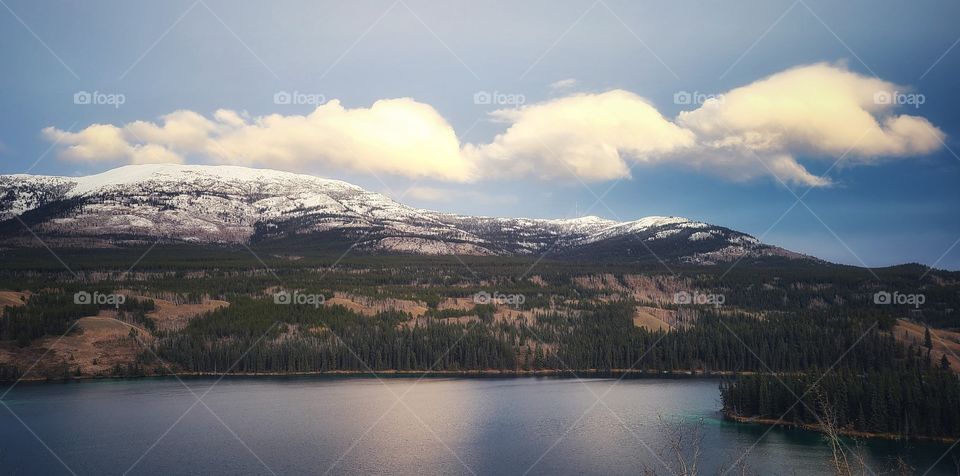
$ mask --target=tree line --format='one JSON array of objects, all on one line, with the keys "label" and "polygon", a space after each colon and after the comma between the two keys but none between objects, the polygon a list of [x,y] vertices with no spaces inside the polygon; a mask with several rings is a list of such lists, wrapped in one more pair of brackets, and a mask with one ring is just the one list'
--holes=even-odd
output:
[{"label": "tree line", "polygon": [[819,426],[828,423],[841,430],[895,435],[900,438],[910,438],[918,436],[956,438],[960,437],[960,382],[957,375],[944,368],[919,366],[911,369],[879,369],[861,372],[844,369],[822,375],[813,372],[795,375],[742,375],[721,384],[721,397],[725,414],[736,417],[753,417],[784,422],[790,424]]}]

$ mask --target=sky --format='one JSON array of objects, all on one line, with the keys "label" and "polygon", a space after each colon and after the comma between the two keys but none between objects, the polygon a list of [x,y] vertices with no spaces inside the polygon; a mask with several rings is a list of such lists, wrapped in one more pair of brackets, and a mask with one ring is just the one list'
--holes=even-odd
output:
[{"label": "sky", "polygon": [[0,15],[0,173],[84,175],[131,163],[168,162],[245,165],[307,173],[349,181],[413,206],[466,214],[563,218],[591,215],[626,221],[652,215],[683,216],[747,232],[769,243],[841,263],[875,266],[914,262],[960,270],[960,125],[956,81],[960,68],[960,3],[945,1],[633,1],[611,0],[500,2],[400,0],[343,2],[253,1],[77,2],[1,0]]}]

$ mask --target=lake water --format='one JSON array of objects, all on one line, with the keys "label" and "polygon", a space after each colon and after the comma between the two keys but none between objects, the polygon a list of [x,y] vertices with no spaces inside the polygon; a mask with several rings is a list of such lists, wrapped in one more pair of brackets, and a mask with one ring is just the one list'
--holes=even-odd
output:
[{"label": "lake water", "polygon": [[[186,379],[185,384],[175,379],[110,380],[60,384],[18,384],[2,401],[10,408],[0,408],[0,474],[325,474],[636,474],[647,467],[662,475],[667,471],[650,451],[664,447],[664,433],[657,425],[658,413],[671,421],[704,419],[701,474],[716,474],[754,445],[746,459],[752,472],[764,474],[828,474],[828,449],[816,433],[775,428],[758,441],[768,427],[733,423],[720,420],[718,382],[711,379],[592,379],[586,380],[543,378],[492,379],[336,378],[228,378],[216,383],[216,379]],[[904,453],[920,475],[949,447],[933,444],[903,446],[892,442],[870,442],[864,450],[874,473],[889,467],[888,457]],[[957,474],[949,455],[928,474]],[[205,394],[203,405],[193,396]]]}]

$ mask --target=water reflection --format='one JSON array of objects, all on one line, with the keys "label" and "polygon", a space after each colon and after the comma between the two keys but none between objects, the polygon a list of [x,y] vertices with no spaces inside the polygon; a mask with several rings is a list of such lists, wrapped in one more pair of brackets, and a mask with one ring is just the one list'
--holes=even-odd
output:
[{"label": "water reflection", "polygon": [[[664,470],[651,451],[665,447],[664,434],[657,428],[657,415],[693,422],[703,417],[703,474],[712,474],[730,465],[763,435],[767,427],[735,424],[720,420],[716,380],[653,379],[620,381],[604,379],[432,379],[315,378],[259,379],[225,379],[211,389],[214,379],[188,379],[189,390],[175,380],[98,381],[75,384],[20,384],[3,400],[76,474],[121,474],[135,464],[131,474],[324,474],[380,473],[385,474],[545,474],[635,474],[644,469]],[[818,434],[775,428],[749,452],[750,469],[763,474],[828,474],[829,451]],[[66,469],[10,413],[0,414],[0,471],[4,474],[68,474]],[[921,473],[947,449],[945,445],[870,442],[864,450],[873,471],[891,467],[889,459],[903,453]],[[954,474],[950,457],[929,474]],[[210,390],[201,405],[190,391],[199,395]],[[597,395],[605,395],[603,404],[596,404]]]}]

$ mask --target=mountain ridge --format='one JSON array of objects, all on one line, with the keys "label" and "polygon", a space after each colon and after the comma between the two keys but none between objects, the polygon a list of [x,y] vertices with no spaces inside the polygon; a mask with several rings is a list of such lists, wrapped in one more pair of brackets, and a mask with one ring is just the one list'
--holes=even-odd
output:
[{"label": "mountain ridge", "polygon": [[[766,244],[749,235],[728,228],[680,217],[653,216],[622,222],[593,216],[561,219],[507,218],[453,214],[410,207],[388,197],[342,181],[289,172],[233,166],[152,164],[125,166],[82,177],[27,175],[0,175],[0,244],[7,246],[37,246],[33,233],[60,246],[109,246],[156,241],[216,244],[257,243],[281,243],[292,240],[307,246],[333,242],[352,242],[351,246],[370,253],[406,253],[430,255],[531,255],[547,253],[584,259],[600,257],[665,260],[706,265],[739,259],[773,257],[809,260],[813,258]],[[29,234],[20,221],[31,227]]]}]

